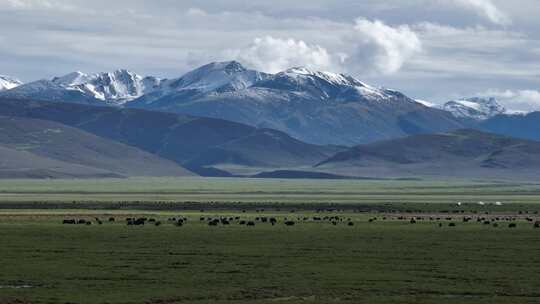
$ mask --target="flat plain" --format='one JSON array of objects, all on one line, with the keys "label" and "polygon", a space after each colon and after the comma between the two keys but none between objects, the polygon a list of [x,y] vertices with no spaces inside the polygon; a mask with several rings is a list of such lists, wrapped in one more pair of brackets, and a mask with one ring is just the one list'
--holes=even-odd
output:
[{"label": "flat plain", "polygon": [[335,203],[340,204],[416,203],[442,203],[453,204],[457,202],[475,203],[479,201],[491,202],[528,203],[532,204],[540,202],[540,181],[510,182],[475,180],[340,180],[225,178],[187,178],[154,178],[55,180],[0,180],[0,203],[27,202],[138,202],[198,202],[269,203]]},{"label": "flat plain", "polygon": [[[0,207],[0,303],[540,303],[540,229],[534,227],[534,222],[540,219],[540,185],[533,183],[510,183],[486,181],[280,180],[246,179],[141,179],[123,180],[54,180],[46,181],[12,180],[0,181],[1,202]],[[126,219],[140,217],[160,221],[159,227],[149,221],[139,226],[127,225]],[[86,219],[91,225],[62,225],[64,219]],[[208,225],[209,219],[230,219],[229,224]],[[187,219],[181,227],[176,224],[179,218]],[[262,219],[276,218],[276,225]],[[246,226],[242,221],[253,222],[255,226]]]}]

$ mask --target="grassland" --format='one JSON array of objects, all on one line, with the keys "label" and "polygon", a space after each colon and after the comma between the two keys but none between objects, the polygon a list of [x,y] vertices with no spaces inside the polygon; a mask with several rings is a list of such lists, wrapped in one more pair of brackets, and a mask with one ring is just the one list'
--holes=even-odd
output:
[{"label": "grassland", "polygon": [[127,179],[77,180],[0,180],[0,202],[103,202],[125,201],[138,202],[225,202],[274,203],[346,203],[355,204],[378,203],[436,203],[477,202],[481,200],[487,202],[502,202],[531,204],[540,202],[540,182],[525,182],[521,183],[471,180],[407,181],[373,180],[296,180],[262,179],[200,178],[133,178]]},{"label": "grassland", "polygon": [[[474,181],[338,181],[222,179],[133,179],[129,180],[51,181],[0,181],[0,262],[0,303],[330,303],[540,303],[540,231],[524,218],[540,219],[540,186],[533,183],[505,183]],[[257,222],[254,227],[241,226],[237,220],[228,225],[210,226],[199,217],[236,217]],[[124,217],[141,216],[158,219],[163,225],[127,226]],[[63,225],[61,220],[71,218],[93,220],[93,225]],[[188,218],[187,224],[177,227],[166,219],[181,215]],[[274,226],[254,220],[260,216],[277,217],[278,223]],[[333,225],[330,221],[313,221],[315,217],[336,216],[344,220]],[[477,217],[485,217],[499,224],[496,228],[476,221]],[[477,205],[478,201],[503,202],[503,206]],[[505,218],[513,218],[518,228],[509,228]],[[285,218],[295,220],[295,226],[284,226]],[[423,218],[413,225],[408,221],[412,217]],[[465,224],[461,218],[471,216],[475,219]],[[96,223],[95,216],[105,221],[101,226]],[[156,196],[170,203],[158,203]],[[115,216],[115,223],[105,220]],[[457,207],[456,201],[467,203]]]}]

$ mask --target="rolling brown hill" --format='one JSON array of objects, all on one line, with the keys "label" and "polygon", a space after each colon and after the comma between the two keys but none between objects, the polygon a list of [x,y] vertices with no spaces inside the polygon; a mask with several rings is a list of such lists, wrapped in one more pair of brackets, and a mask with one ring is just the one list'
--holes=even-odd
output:
[{"label": "rolling brown hill", "polygon": [[185,176],[194,174],[171,161],[166,160],[139,149],[91,134],[81,130],[50,121],[17,117],[10,117],[0,116],[0,156],[2,160],[0,167],[0,176],[5,177],[106,177],[139,176]]}]

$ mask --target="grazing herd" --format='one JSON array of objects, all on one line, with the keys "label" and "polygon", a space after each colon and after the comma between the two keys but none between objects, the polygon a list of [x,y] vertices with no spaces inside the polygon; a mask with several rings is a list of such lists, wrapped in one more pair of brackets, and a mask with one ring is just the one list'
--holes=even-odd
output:
[{"label": "grazing herd", "polygon": [[[263,216],[257,217],[253,220],[243,219],[239,216],[221,216],[219,217],[200,217],[200,222],[206,222],[208,226],[216,226],[221,225],[225,226],[233,224],[248,226],[255,226],[256,223],[263,224],[270,224],[272,227],[279,223],[277,217],[271,217]],[[329,216],[321,217],[315,216],[313,217],[297,217],[293,219],[285,217],[282,223],[286,226],[293,226],[298,223],[311,221],[316,222],[330,222],[334,225],[338,225],[338,223],[346,222],[347,226],[355,226],[351,218],[346,219],[336,216]],[[162,222],[154,218],[140,217],[128,217],[125,220],[127,226],[136,226],[153,225],[158,226],[162,225]],[[92,225],[93,221],[86,219],[64,219],[62,223],[68,225]],[[180,227],[188,222],[188,218],[184,216],[180,216],[176,217],[171,217],[167,219],[167,222]],[[93,222],[100,225],[104,224],[102,220],[96,217]],[[116,222],[116,218],[111,217],[107,220],[110,222]]]},{"label": "grazing herd", "polygon": [[[438,227],[448,226],[449,227],[456,227],[458,221],[465,223],[476,222],[486,226],[499,227],[501,222],[506,222],[508,228],[517,228],[517,222],[518,218],[507,216],[494,216],[490,217],[484,216],[463,216],[459,217],[453,216],[408,216],[401,215],[395,216],[372,217],[368,219],[368,223],[374,223],[378,221],[405,221],[411,224],[416,224],[420,222],[436,222]],[[279,222],[276,217],[262,216],[255,217],[254,219],[244,219],[239,216],[221,216],[217,217],[207,216],[202,216],[198,219],[201,223],[205,223],[209,226],[226,226],[234,224],[238,225],[251,227],[257,224],[267,224],[274,226]],[[334,226],[341,224],[345,224],[348,226],[354,226],[355,224],[352,219],[338,216],[295,216],[294,218],[284,217],[282,221],[283,225],[288,226],[294,226],[299,223],[312,222],[325,222],[330,223]],[[154,218],[142,217],[129,217],[124,219],[127,226],[141,226],[148,225],[161,226],[163,222]],[[88,226],[93,224],[102,225],[104,221],[99,218],[95,217],[93,221],[86,219],[64,219],[62,223],[68,225],[84,225]],[[167,218],[167,223],[180,227],[188,223],[188,217],[181,216]],[[534,228],[540,228],[540,221],[534,219],[526,216],[525,221],[532,223]],[[116,222],[116,217],[109,217],[107,222],[112,223]]]},{"label": "grazing herd", "polygon": [[[240,219],[242,218],[238,216],[231,217],[233,216],[226,217],[220,216],[222,217],[200,217],[200,222],[206,222],[210,226],[226,225],[235,224],[249,226],[255,226],[256,223],[263,224],[271,224],[269,225],[274,226],[278,223],[278,219],[275,217],[269,217],[263,216],[257,217],[253,220]],[[334,217],[311,217],[313,218],[305,217],[297,217],[294,219],[292,219],[285,217],[282,223],[286,226],[293,226],[300,222],[315,221],[331,221],[333,225],[337,225],[337,220],[342,221],[344,220],[336,216]],[[352,220],[348,218],[348,225],[353,226]]]},{"label": "grazing herd", "polygon": [[[469,216],[464,216],[460,219],[464,223],[468,223],[472,221],[475,221],[484,225],[490,225],[494,227],[499,227],[499,222],[508,222],[508,228],[517,228],[517,222],[518,218],[514,217],[505,216],[505,217],[498,216],[489,218],[482,216],[473,217]],[[400,216],[392,219],[394,220],[403,221],[407,221],[411,224],[415,224],[420,221],[438,222],[438,227],[442,227],[445,225],[440,221],[447,221],[449,227],[455,227],[458,225],[454,221],[459,219],[451,216],[445,217],[432,217],[414,216],[409,218],[404,216]],[[536,228],[540,228],[540,221],[535,221],[532,217],[527,217],[524,219],[528,222],[534,222],[533,227]],[[371,223],[376,221],[378,217],[374,217],[369,219],[370,224]],[[383,221],[387,219],[386,217],[383,217]]]},{"label": "grazing herd", "polygon": [[[64,219],[63,222],[63,224],[80,225],[88,225],[86,226],[92,225],[92,221],[91,220],[83,219]],[[95,218],[95,223],[102,225],[103,223],[99,218]]]}]

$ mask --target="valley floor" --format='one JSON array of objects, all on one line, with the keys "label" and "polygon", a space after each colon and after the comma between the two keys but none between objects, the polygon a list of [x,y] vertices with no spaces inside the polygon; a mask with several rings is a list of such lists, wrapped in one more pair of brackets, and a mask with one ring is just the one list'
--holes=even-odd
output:
[{"label": "valley floor", "polygon": [[[422,204],[442,203],[454,205],[458,202],[474,206],[480,201],[491,203],[499,202],[516,204],[521,203],[531,204],[540,202],[540,181],[531,180],[522,182],[468,179],[386,180],[270,179],[242,178],[208,178],[186,177],[181,178],[77,179],[60,179],[56,180],[28,179],[0,180],[0,207],[5,209],[7,204],[12,207],[25,206],[17,203],[68,203],[76,206],[82,203],[125,203],[153,205],[158,202],[177,203],[225,203],[230,207],[241,203],[264,204],[349,204],[356,205],[393,203]],[[96,209],[104,205],[97,204]]]},{"label": "valley floor", "polygon": [[[0,303],[333,303],[540,303],[538,284],[540,276],[540,228],[534,228],[534,222],[540,219],[540,198],[537,185],[484,182],[353,181],[263,180],[142,179],[127,181],[1,181],[0,188],[3,195],[0,204]],[[141,217],[158,220],[161,226],[149,220],[142,226],[127,225],[126,218]],[[229,217],[230,225],[208,226],[208,220]],[[92,225],[61,224],[66,219],[86,219]],[[151,201],[152,196],[162,196],[172,199],[167,202]],[[454,201],[460,195],[467,198],[460,207]],[[277,219],[275,226],[263,221],[262,217]],[[225,194],[229,195],[222,201],[207,200]],[[187,218],[182,226],[175,225],[177,218]],[[253,221],[254,226],[247,226],[240,221]],[[130,199],[140,195],[144,198],[137,202]],[[493,204],[495,198],[504,203],[500,206]],[[192,203],[182,199],[189,193]],[[109,200],[111,195],[124,200]],[[293,221],[294,225],[286,226],[285,221]]]}]

